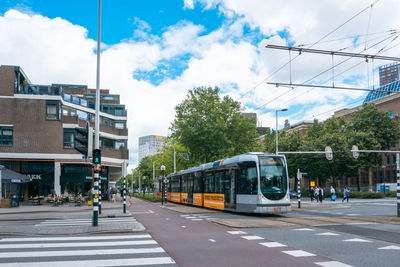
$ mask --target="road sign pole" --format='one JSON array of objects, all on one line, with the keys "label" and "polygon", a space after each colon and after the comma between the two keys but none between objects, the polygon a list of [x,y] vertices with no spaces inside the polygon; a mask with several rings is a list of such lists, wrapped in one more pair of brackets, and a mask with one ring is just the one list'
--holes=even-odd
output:
[{"label": "road sign pole", "polygon": [[300,171],[300,169],[298,169],[297,174],[297,184],[298,200],[298,208],[301,208],[301,196],[300,185],[300,181],[302,174]]},{"label": "road sign pole", "polygon": [[397,182],[397,216],[400,217],[400,158],[399,153],[396,153],[396,164]]},{"label": "road sign pole", "polygon": [[126,178],[124,177],[123,193],[123,213],[126,213]]}]

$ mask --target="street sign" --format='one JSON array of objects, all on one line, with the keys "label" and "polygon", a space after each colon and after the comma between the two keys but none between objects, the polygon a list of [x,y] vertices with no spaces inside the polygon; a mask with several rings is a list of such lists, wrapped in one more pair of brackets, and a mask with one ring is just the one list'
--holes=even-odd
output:
[{"label": "street sign", "polygon": [[358,146],[354,145],[352,146],[352,150],[351,150],[353,154],[353,156],[356,160],[359,156],[359,151]]},{"label": "street sign", "polygon": [[333,153],[331,147],[327,146],[325,148],[325,153],[326,157],[328,160],[332,160],[333,158]]},{"label": "street sign", "polygon": [[310,184],[311,187],[315,187],[315,181],[311,181]]}]

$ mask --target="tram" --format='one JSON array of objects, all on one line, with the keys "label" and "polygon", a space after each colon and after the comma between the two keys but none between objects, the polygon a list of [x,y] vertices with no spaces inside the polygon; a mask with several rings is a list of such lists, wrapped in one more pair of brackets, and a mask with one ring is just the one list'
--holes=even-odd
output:
[{"label": "tram", "polygon": [[[160,179],[160,189],[162,188],[161,183],[165,182],[166,193],[168,201],[190,205],[220,210],[226,210],[234,212],[267,214],[270,213],[285,213],[291,211],[289,192],[289,185],[286,158],[282,155],[269,154],[252,152],[198,166],[167,175],[165,180]],[[161,191],[156,195],[161,196]]]}]

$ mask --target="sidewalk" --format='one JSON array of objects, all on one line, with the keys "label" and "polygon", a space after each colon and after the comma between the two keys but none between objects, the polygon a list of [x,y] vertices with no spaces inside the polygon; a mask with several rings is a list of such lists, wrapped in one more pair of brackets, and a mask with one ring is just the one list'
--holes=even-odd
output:
[{"label": "sidewalk", "polygon": [[131,203],[127,201],[126,213],[123,213],[123,206],[122,202],[118,200],[115,202],[102,201],[102,213],[99,215],[98,226],[93,227],[91,222],[93,214],[93,207],[85,205],[75,207],[75,206],[66,204],[54,207],[46,204],[35,206],[27,206],[25,205],[14,208],[0,208],[0,235],[35,235],[52,234],[56,235],[73,234],[125,233],[140,232],[145,230],[142,224],[138,223],[132,216],[128,209]]}]

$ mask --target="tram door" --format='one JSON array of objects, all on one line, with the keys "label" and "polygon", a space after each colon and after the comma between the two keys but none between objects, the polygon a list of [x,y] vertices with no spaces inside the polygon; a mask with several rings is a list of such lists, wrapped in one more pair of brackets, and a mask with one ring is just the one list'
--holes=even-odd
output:
[{"label": "tram door", "polygon": [[187,180],[188,186],[187,184],[188,188],[188,202],[189,204],[193,204],[193,176],[191,173],[188,178],[188,182]]},{"label": "tram door", "polygon": [[235,176],[236,170],[232,170],[232,168],[231,168],[225,172],[224,186],[225,204],[225,208],[231,209],[235,209],[236,207],[236,197],[235,180]]}]

